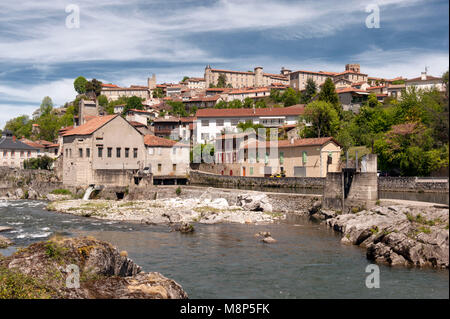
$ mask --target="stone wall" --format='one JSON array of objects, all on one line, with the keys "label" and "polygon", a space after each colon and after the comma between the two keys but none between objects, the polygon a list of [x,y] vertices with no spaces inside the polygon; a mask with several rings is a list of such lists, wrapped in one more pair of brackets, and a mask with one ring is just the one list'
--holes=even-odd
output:
[{"label": "stone wall", "polygon": [[325,182],[325,188],[323,200],[323,208],[329,209],[342,210],[343,205],[342,200],[343,196],[342,181],[342,173],[338,172],[336,173],[328,173]]},{"label": "stone wall", "polygon": [[291,177],[279,178],[257,177],[229,176],[209,173],[191,170],[189,180],[191,184],[198,184],[233,187],[241,186],[260,187],[269,187],[292,188],[311,188],[322,189],[326,178],[314,177]]},{"label": "stone wall", "polygon": [[38,191],[40,193],[48,193],[55,189],[62,188],[62,184],[60,180],[53,171],[41,170],[28,170],[20,169],[0,168],[0,197],[6,196],[8,192],[12,193],[18,188],[19,188],[25,191],[31,189]]},{"label": "stone wall", "polygon": [[[237,204],[237,196],[246,193],[265,193],[269,198],[275,212],[305,212],[312,207],[314,202],[321,200],[322,196],[320,195],[297,194],[291,193],[282,193],[262,192],[247,190],[229,189],[195,186],[186,186],[156,186],[150,188],[140,188],[130,189],[129,193],[126,197],[127,200],[161,199],[177,197],[184,198],[199,198],[202,196],[211,196],[212,199],[217,198],[225,198],[231,206]],[[101,198],[107,198],[103,196],[112,196],[115,195],[111,192],[107,195],[103,190],[100,194]],[[178,187],[180,188],[181,193],[177,196],[176,191]]]},{"label": "stone wall", "polygon": [[378,179],[378,190],[383,191],[404,191],[415,192],[419,191],[428,192],[448,192],[449,188],[448,177],[446,180],[441,178],[431,178],[409,177],[383,177],[379,176]]}]

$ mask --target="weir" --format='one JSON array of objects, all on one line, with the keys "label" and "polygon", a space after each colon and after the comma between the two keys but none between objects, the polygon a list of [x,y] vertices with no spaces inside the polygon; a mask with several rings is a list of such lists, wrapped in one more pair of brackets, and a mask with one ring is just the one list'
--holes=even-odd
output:
[{"label": "weir", "polygon": [[89,200],[90,197],[92,193],[95,189],[95,185],[90,185],[86,191],[85,192],[83,198],[83,200]]}]

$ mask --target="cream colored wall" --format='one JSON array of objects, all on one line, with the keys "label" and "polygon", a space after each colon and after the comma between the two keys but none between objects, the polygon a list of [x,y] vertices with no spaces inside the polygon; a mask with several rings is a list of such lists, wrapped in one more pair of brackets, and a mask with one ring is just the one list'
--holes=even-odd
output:
[{"label": "cream colored wall", "polygon": [[[101,169],[122,170],[136,170],[145,166],[145,149],[142,135],[130,125],[122,117],[118,116],[91,135],[79,136],[72,136],[64,137],[63,152],[63,180],[64,184],[73,185],[85,185],[94,184],[97,182],[94,177],[93,170]],[[98,156],[98,145],[103,145],[103,151],[102,158]],[[112,147],[112,157],[108,159],[107,152],[108,147]],[[121,156],[117,159],[116,152],[117,147],[121,147]],[[137,158],[133,158],[133,149],[138,148]],[[125,148],[129,148],[129,157],[125,158]],[[83,157],[79,157],[79,148],[83,149]],[[86,149],[90,148],[90,157],[86,157]]]},{"label": "cream colored wall", "polygon": [[[183,176],[187,175],[189,171],[189,167],[190,153],[189,147],[152,147],[146,146],[146,167],[150,167],[151,173],[155,176]],[[173,167],[174,163],[176,165],[176,169],[174,171]],[[160,164],[160,171],[158,168],[158,164]]]},{"label": "cream colored wall", "polygon": [[[33,158],[37,158],[38,156],[37,152],[36,150],[30,151],[10,150],[6,150],[0,149],[0,166],[2,166],[14,168],[23,168],[23,161],[27,159]],[[6,154],[3,153],[6,151]]]}]

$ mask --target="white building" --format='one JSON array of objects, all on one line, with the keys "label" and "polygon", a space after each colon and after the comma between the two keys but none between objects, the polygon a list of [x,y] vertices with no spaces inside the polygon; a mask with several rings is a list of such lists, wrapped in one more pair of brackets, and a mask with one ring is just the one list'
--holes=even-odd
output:
[{"label": "white building", "polygon": [[255,124],[261,124],[268,128],[273,127],[278,127],[290,124],[297,124],[299,116],[303,114],[304,109],[304,105],[295,105],[290,107],[270,108],[263,108],[217,109],[201,109],[197,111],[195,123],[195,143],[211,143],[224,129],[230,132],[236,132],[239,122],[251,121]]},{"label": "white building", "polygon": [[0,166],[6,167],[17,168],[23,168],[23,164],[24,160],[38,157],[38,149],[30,146],[16,139],[16,137],[12,135],[12,133],[8,131],[4,131],[2,136],[0,138]]},{"label": "white building", "polygon": [[422,72],[420,77],[409,79],[405,81],[406,87],[408,90],[408,87],[413,87],[413,86],[419,89],[424,89],[429,90],[433,88],[437,88],[436,89],[441,92],[445,91],[445,87],[443,83],[441,78],[436,77],[427,75],[427,73],[426,72]]}]

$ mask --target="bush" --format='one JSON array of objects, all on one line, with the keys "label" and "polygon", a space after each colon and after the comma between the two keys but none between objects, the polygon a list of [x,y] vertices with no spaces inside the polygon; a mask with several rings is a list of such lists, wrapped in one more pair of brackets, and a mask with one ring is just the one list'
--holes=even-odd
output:
[{"label": "bush", "polygon": [[54,159],[51,158],[46,155],[41,157],[28,159],[23,161],[24,169],[38,169],[51,170]]},{"label": "bush", "polygon": [[51,194],[60,195],[70,195],[72,194],[69,190],[65,189],[56,189],[52,191]]},{"label": "bush", "polygon": [[181,188],[179,187],[177,187],[175,193],[176,191],[176,195],[179,196],[181,193]]}]

